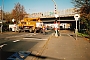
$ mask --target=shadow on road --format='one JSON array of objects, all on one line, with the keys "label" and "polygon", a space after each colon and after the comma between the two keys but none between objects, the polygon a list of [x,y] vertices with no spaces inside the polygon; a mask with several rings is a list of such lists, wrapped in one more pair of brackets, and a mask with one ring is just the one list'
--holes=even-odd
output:
[{"label": "shadow on road", "polygon": [[0,60],[8,60],[6,59],[14,53],[16,52],[3,51],[0,49]]},{"label": "shadow on road", "polygon": [[63,60],[65,59],[61,59],[50,57],[46,56],[36,55],[31,53],[29,56],[33,56],[35,58],[43,60],[46,59],[57,60]]},{"label": "shadow on road", "polygon": [[[8,60],[6,59],[15,53],[17,52],[13,52],[5,51],[0,50],[0,60]],[[42,60],[43,59],[44,60],[45,59],[58,60],[63,60],[65,59],[60,59],[51,57],[45,56],[37,55],[30,53],[32,54],[27,55],[30,56],[34,56],[32,57],[37,58]]]}]

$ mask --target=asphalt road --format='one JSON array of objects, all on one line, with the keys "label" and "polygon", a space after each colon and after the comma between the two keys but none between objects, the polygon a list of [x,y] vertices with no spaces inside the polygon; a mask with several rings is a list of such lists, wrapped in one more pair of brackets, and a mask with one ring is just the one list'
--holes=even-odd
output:
[{"label": "asphalt road", "polygon": [[21,51],[29,51],[29,52],[41,50],[39,49],[42,48],[43,44],[47,41],[49,36],[50,36],[51,32],[52,33],[54,32],[52,31],[49,32],[45,34],[47,35],[44,35],[39,33],[33,34],[35,33],[18,33],[12,32],[0,34],[0,60],[5,60],[10,56],[16,52]]}]

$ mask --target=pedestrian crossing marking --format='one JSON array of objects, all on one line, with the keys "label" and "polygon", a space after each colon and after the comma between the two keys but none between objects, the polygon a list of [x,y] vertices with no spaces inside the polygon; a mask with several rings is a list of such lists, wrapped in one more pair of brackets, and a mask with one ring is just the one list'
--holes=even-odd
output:
[{"label": "pedestrian crossing marking", "polygon": [[47,40],[49,39],[44,39],[32,38],[22,38],[24,39],[28,39],[39,40]]},{"label": "pedestrian crossing marking", "polygon": [[21,37],[25,36],[23,37],[28,36],[32,36],[37,34],[31,33],[22,35],[13,36],[5,37],[8,38],[19,37],[20,37],[23,36]]}]

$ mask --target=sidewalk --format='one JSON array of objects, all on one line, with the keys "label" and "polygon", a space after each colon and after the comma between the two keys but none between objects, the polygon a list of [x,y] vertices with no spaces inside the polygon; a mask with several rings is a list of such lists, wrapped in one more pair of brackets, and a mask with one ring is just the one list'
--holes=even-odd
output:
[{"label": "sidewalk", "polygon": [[46,48],[43,53],[39,58],[39,60],[90,60],[90,52],[89,54],[90,50],[90,43],[83,38],[82,37],[78,37],[76,41],[72,36],[68,35],[70,34],[61,33],[61,36],[57,37],[59,38],[52,37],[49,41]]}]

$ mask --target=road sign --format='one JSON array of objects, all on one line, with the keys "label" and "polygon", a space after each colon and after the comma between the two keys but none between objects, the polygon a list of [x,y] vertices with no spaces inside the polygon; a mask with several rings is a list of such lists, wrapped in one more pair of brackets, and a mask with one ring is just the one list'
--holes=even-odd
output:
[{"label": "road sign", "polygon": [[79,14],[75,14],[74,16],[75,20],[77,20],[81,17],[80,16]]},{"label": "road sign", "polygon": [[50,15],[53,15],[55,13],[51,12],[50,11]]}]

